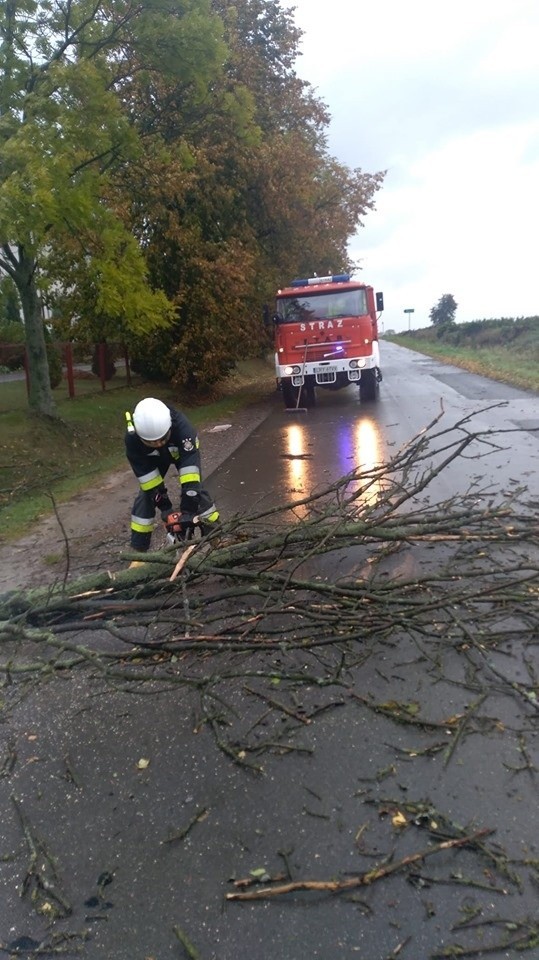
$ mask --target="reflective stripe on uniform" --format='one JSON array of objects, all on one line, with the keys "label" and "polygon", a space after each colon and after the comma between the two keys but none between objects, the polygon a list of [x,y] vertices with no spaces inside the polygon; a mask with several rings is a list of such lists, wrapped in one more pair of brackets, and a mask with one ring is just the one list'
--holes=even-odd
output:
[{"label": "reflective stripe on uniform", "polygon": [[132,515],[131,520],[131,530],[142,533],[151,533],[154,527],[154,523],[152,519]]},{"label": "reflective stripe on uniform", "polygon": [[210,523],[215,522],[219,519],[219,513],[213,504],[210,508],[203,512],[198,515],[200,519]]},{"label": "reflective stripe on uniform", "polygon": [[151,490],[162,483],[162,476],[158,469],[138,477],[140,486],[143,491],[147,491]]},{"label": "reflective stripe on uniform", "polygon": [[178,471],[178,478],[180,485],[185,483],[192,482],[199,483],[201,478],[199,469],[196,466],[192,465],[191,466],[183,467]]}]

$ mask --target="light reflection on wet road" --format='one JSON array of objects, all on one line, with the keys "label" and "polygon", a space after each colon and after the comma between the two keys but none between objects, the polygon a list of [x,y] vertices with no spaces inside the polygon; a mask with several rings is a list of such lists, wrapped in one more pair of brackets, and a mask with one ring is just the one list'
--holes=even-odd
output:
[{"label": "light reflection on wet road", "polygon": [[[334,395],[322,396],[316,408],[307,412],[290,414],[281,409],[278,398],[270,416],[211,478],[211,489],[222,511],[230,514],[301,500],[325,488],[343,476],[359,470],[359,475],[350,486],[350,493],[360,485],[362,476],[381,463],[388,452],[383,437],[383,426],[374,411],[362,409],[352,387],[343,397]],[[376,495],[376,490],[372,485],[365,496],[370,502]],[[305,515],[305,507],[299,506],[295,512],[298,517]]]}]

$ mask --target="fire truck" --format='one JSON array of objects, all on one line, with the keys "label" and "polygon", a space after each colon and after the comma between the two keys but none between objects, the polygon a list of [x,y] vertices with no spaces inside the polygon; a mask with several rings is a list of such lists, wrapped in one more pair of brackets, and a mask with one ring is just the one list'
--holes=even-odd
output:
[{"label": "fire truck", "polygon": [[379,392],[379,384],[382,379],[377,324],[378,316],[383,310],[383,293],[374,293],[372,287],[350,278],[347,274],[293,280],[290,286],[278,291],[276,297],[276,312],[273,317],[275,344],[276,379],[280,382],[284,403],[287,408],[297,407],[300,402],[305,406],[313,406],[317,387],[336,391],[353,383],[358,384],[360,400],[364,402],[377,400]]}]

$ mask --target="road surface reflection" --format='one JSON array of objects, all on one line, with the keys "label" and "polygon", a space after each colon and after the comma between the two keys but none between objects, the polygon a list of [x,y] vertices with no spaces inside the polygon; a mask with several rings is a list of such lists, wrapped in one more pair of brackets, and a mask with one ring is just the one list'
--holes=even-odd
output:
[{"label": "road surface reflection", "polygon": [[[295,424],[288,424],[285,430],[285,438],[286,452],[285,457],[288,469],[288,488],[292,496],[292,500],[300,499],[311,494],[316,486],[310,460],[310,455],[307,450],[308,438],[308,432],[304,424]],[[306,516],[308,508],[300,505],[293,511],[298,518]]]},{"label": "road surface reflection", "polygon": [[377,423],[369,418],[355,424],[354,433],[355,447],[354,452],[355,466],[358,471],[358,477],[353,486],[356,489],[364,488],[360,500],[366,504],[374,504],[379,497],[381,490],[380,479],[374,475],[381,462],[381,454],[382,442]]},{"label": "road surface reflection", "polygon": [[[380,480],[376,475],[376,469],[381,463],[381,451],[383,446],[379,425],[370,416],[351,422],[341,422],[336,425],[333,441],[333,451],[324,444],[324,458],[321,464],[315,436],[316,423],[290,423],[284,429],[284,456],[287,472],[287,488],[292,495],[292,501],[308,497],[334,483],[341,477],[354,473],[347,490],[347,494],[362,490],[358,500],[369,505],[377,501],[381,490]],[[296,516],[306,516],[307,508],[300,505],[295,510]]]}]

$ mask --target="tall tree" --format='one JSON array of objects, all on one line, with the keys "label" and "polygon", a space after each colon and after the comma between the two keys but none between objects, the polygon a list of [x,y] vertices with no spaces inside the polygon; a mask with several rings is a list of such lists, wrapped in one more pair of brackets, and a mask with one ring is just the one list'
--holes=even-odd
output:
[{"label": "tall tree", "polygon": [[30,406],[41,415],[57,416],[49,381],[41,299],[67,280],[58,267],[65,249],[68,261],[85,280],[96,317],[107,318],[108,328],[134,327],[139,331],[171,324],[174,310],[162,292],[148,288],[146,266],[140,246],[109,201],[110,184],[117,171],[140,156],[140,139],[125,105],[124,92],[131,82],[134,68],[147,79],[164,72],[174,76],[178,84],[195,90],[199,100],[219,71],[224,53],[219,19],[212,15],[208,0],[87,0],[8,0],[0,5],[0,67],[4,80],[0,96],[0,271],[12,278],[19,294],[25,327],[30,376]]},{"label": "tall tree", "polygon": [[348,267],[347,241],[361,223],[363,217],[374,205],[374,195],[383,182],[383,173],[367,174],[358,169],[351,170],[328,153],[326,132],[330,117],[326,106],[315,94],[310,84],[299,77],[296,68],[301,32],[295,25],[291,11],[283,9],[277,0],[213,0],[213,5],[223,19],[226,39],[231,53],[226,65],[227,75],[248,87],[255,103],[255,120],[263,132],[259,149],[239,163],[245,186],[240,192],[245,204],[247,218],[258,246],[259,272],[266,295],[292,274]]},{"label": "tall tree", "polygon": [[455,323],[455,316],[458,305],[455,300],[453,294],[444,294],[430,311],[429,316],[432,325],[437,327],[449,325]]},{"label": "tall tree", "polygon": [[205,100],[186,99],[181,88],[160,78],[149,95],[136,74],[130,88],[129,109],[143,135],[159,131],[164,147],[161,157],[153,150],[146,151],[143,164],[131,164],[119,189],[132,200],[128,206],[131,226],[145,245],[151,277],[177,305],[178,321],[170,335],[153,337],[139,348],[146,359],[152,354],[152,369],[169,377],[174,369],[183,383],[213,382],[238,358],[259,348],[263,334],[260,321],[262,305],[282,283],[299,272],[337,270],[348,267],[347,241],[372,205],[384,175],[351,170],[329,155],[325,136],[329,118],[325,105],[316,97],[310,85],[298,77],[294,67],[300,36],[290,13],[273,0],[212,0],[212,8],[223,21],[228,52],[221,77]]}]

